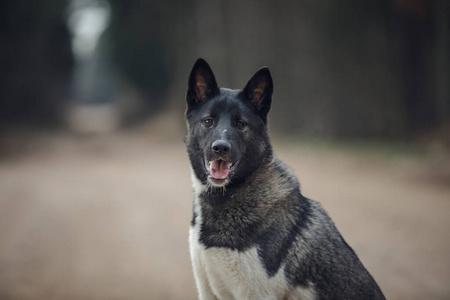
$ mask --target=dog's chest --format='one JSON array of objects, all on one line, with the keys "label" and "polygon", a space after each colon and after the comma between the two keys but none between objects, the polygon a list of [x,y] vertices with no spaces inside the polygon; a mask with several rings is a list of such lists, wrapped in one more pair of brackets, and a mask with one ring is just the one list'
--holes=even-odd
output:
[{"label": "dog's chest", "polygon": [[284,273],[281,269],[275,276],[269,277],[261,263],[256,247],[251,248],[244,251],[233,250],[228,248],[214,247],[206,249],[199,241],[199,223],[196,226],[192,227],[190,233],[191,253],[193,262],[197,277],[206,277],[199,280],[205,280],[215,294],[221,299],[276,299],[283,295],[288,287]]},{"label": "dog's chest", "polygon": [[[196,196],[194,202],[194,218],[190,231],[190,249],[195,278],[201,299],[285,299],[290,300],[297,299],[311,300],[315,299],[315,293],[312,287],[297,287],[290,285],[285,275],[283,265],[279,268],[275,275],[269,276],[262,263],[262,259],[259,255],[257,246],[251,246],[247,247],[242,251],[235,250],[225,247],[207,247],[201,242],[201,229],[203,225],[201,203],[198,196],[204,191],[204,187],[193,175],[193,185]],[[233,231],[229,231],[225,229],[222,233],[232,234]],[[216,220],[209,220],[208,224]],[[237,216],[228,216],[232,218]]]}]

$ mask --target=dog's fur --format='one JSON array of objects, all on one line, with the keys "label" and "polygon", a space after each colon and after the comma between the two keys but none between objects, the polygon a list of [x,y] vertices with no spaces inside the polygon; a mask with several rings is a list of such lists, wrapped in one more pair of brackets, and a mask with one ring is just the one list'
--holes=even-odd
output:
[{"label": "dog's fur", "polygon": [[195,196],[192,222],[190,230],[190,246],[193,268],[200,299],[343,299],[350,300],[385,299],[377,284],[342,237],[331,220],[317,202],[306,198],[301,194],[298,181],[290,169],[274,157],[267,131],[267,116],[271,105],[273,85],[269,68],[263,68],[255,73],[243,90],[231,90],[218,87],[213,73],[206,60],[200,59],[194,65],[188,81],[186,120],[188,129],[185,141],[192,167],[192,178]]}]

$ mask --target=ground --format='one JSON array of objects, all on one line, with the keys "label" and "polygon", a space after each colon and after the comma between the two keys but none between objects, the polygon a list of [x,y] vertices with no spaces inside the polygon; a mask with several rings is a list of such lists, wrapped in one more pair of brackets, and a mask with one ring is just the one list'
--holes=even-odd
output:
[{"label": "ground", "polygon": [[[188,244],[188,229],[192,211],[192,193],[189,165],[182,137],[167,139],[142,132],[122,133],[97,136],[80,136],[57,133],[42,133],[17,147],[19,137],[9,136],[6,146],[19,153],[4,151],[0,159],[0,299],[197,299],[190,262]],[[293,168],[300,180],[304,195],[319,201],[328,212],[345,238],[377,281],[388,299],[450,299],[450,185],[434,179],[419,158],[388,157],[359,151],[337,150],[313,147],[297,143],[278,141],[274,144],[276,155]]]}]

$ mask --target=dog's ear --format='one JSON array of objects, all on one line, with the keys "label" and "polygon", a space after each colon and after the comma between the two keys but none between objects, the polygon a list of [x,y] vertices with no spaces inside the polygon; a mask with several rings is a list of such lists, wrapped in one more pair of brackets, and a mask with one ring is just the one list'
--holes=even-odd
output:
[{"label": "dog's ear", "polygon": [[251,103],[257,110],[265,122],[266,122],[267,115],[270,109],[271,105],[273,89],[273,83],[270,71],[267,67],[263,67],[254,74],[250,79],[240,94],[243,98]]},{"label": "dog's ear", "polygon": [[190,74],[188,82],[188,90],[186,95],[186,99],[189,106],[202,102],[213,97],[219,93],[220,91],[218,86],[214,75],[211,68],[207,62],[203,59],[199,58],[195,63]]}]

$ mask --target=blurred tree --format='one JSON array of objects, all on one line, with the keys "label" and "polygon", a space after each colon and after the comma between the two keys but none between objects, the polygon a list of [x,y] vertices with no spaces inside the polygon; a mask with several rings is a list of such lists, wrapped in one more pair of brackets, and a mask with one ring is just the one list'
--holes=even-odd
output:
[{"label": "blurred tree", "polygon": [[41,0],[37,1],[17,0],[2,0],[0,4],[0,123],[18,122],[51,124],[57,122],[62,101],[67,97],[67,89],[73,63],[70,45],[70,36],[65,23],[65,13],[66,5],[65,1],[55,0]]},{"label": "blurred tree", "polygon": [[[211,0],[109,0],[111,8],[111,22],[101,47],[109,49],[101,53],[110,53],[120,79],[133,87],[145,100],[146,108],[138,111],[147,115],[160,111],[171,99],[176,106],[182,108],[179,102],[183,96],[189,71],[196,58],[203,57],[210,62],[216,73],[220,85],[240,89],[252,73],[261,66],[268,65],[273,72],[275,83],[275,103],[271,116],[275,128],[293,134],[342,138],[407,138],[445,126],[450,121],[450,13],[448,0],[349,0],[345,1],[325,0],[278,1],[268,0],[229,1]],[[0,3],[0,120],[54,119],[64,96],[72,65],[70,38],[64,22],[66,2],[57,0],[37,1],[5,0]],[[105,86],[110,81],[103,80]]]},{"label": "blurred tree", "polygon": [[427,99],[429,83],[429,73],[427,70],[427,53],[433,38],[433,31],[431,19],[431,6],[429,1],[419,0],[411,1],[397,0],[396,4],[398,20],[400,44],[400,53],[404,54],[401,58],[402,86],[404,93],[404,99],[407,112],[407,123],[408,131],[413,134],[421,130],[429,129],[436,121],[436,106],[435,99]]},{"label": "blurred tree", "polygon": [[170,1],[155,0],[151,1],[127,0],[110,0],[112,9],[112,21],[108,32],[112,45],[112,57],[120,71],[122,77],[141,91],[147,104],[147,113],[154,113],[160,110],[164,103],[165,95],[168,91],[174,66],[171,55],[172,49],[170,30],[171,22],[177,15],[171,15],[170,7],[175,4]]}]

